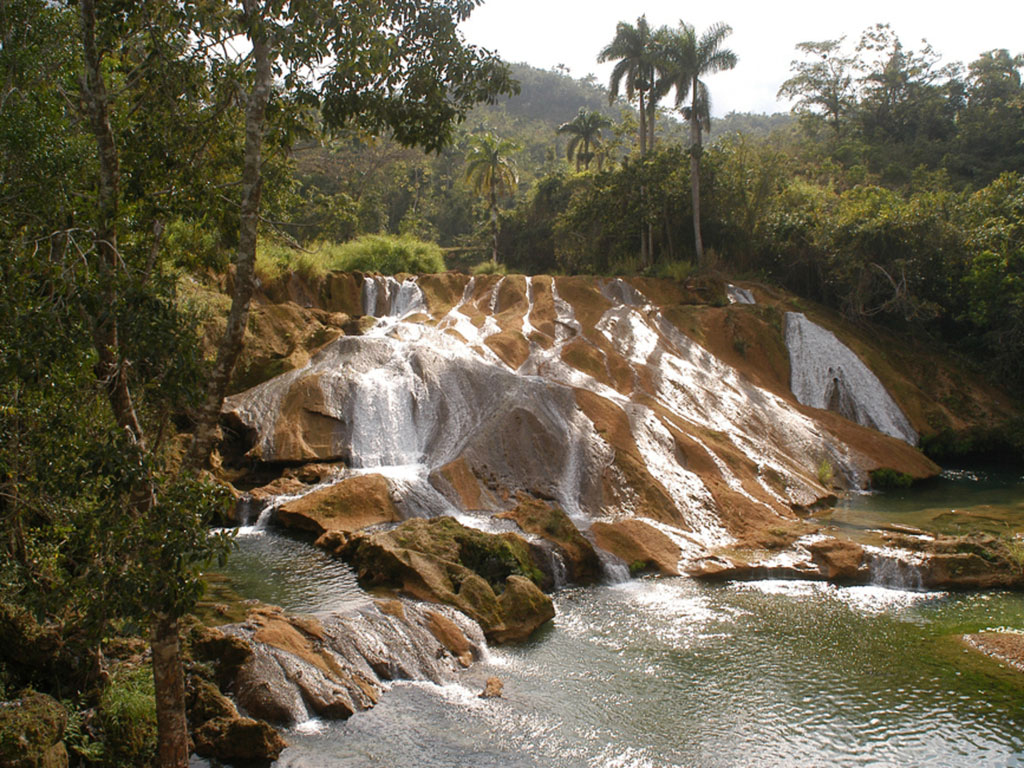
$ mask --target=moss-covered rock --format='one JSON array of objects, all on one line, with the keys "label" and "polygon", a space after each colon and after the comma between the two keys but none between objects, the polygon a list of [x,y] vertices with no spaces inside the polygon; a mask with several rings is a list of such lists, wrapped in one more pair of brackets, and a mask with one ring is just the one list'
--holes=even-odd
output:
[{"label": "moss-covered rock", "polygon": [[197,754],[227,762],[243,761],[248,762],[268,762],[276,760],[287,745],[286,741],[266,722],[243,717],[222,717],[207,721],[194,732],[195,749]]},{"label": "moss-covered rock", "polygon": [[464,527],[450,517],[408,520],[393,531],[351,537],[340,553],[355,567],[363,586],[391,588],[420,599],[453,605],[480,623],[487,637],[500,642],[524,639],[555,614],[551,600],[538,587],[544,580],[544,574],[535,566],[528,543],[514,534],[489,534]]},{"label": "moss-covered rock", "polygon": [[588,584],[600,581],[602,573],[600,560],[592,545],[581,533],[562,509],[539,500],[521,497],[518,504],[514,509],[501,513],[496,517],[512,520],[525,532],[541,537],[552,544],[562,557],[566,565],[569,581],[580,584]]},{"label": "moss-covered rock", "polygon": [[62,739],[67,722],[67,713],[59,702],[42,693],[27,691],[13,701],[0,702],[0,768],[66,768],[68,764],[68,755]]}]

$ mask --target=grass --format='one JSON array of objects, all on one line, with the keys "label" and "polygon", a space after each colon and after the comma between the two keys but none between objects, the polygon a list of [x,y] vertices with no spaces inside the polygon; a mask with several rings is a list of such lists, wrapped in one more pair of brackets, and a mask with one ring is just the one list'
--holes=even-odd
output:
[{"label": "grass", "polygon": [[830,487],[834,477],[834,470],[832,465],[827,459],[823,459],[817,468],[816,475],[820,484],[826,487]]},{"label": "grass", "polygon": [[117,669],[101,695],[99,706],[99,715],[106,738],[109,765],[138,766],[150,764],[156,753],[157,739],[156,711],[152,668],[147,665],[138,667]]},{"label": "grass", "polygon": [[269,281],[293,271],[308,281],[332,271],[378,272],[384,274],[408,273],[419,274],[444,272],[446,268],[441,248],[434,243],[423,241],[409,235],[365,235],[345,243],[318,242],[305,251],[272,242],[263,241],[257,249],[256,272],[262,280]]}]

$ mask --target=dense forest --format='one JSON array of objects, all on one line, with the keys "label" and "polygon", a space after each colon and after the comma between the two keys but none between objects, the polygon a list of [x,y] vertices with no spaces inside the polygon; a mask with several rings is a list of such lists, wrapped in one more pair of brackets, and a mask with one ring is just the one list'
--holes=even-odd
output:
[{"label": "dense forest", "polygon": [[[1024,384],[1024,57],[997,48],[964,65],[944,62],[928,45],[911,51],[887,25],[867,29],[860,38],[803,43],[780,94],[796,101],[792,115],[733,115],[711,120],[709,74],[726,71],[744,52],[727,49],[727,26],[649,30],[643,18],[610,31],[604,58],[624,65],[610,84],[504,63],[461,40],[456,25],[477,4],[469,0],[374,2],[222,3],[2,0],[0,10],[0,506],[4,522],[0,594],[0,699],[33,686],[63,700],[72,760],[80,765],[185,765],[188,749],[182,668],[213,676],[179,644],[180,624],[202,592],[201,567],[231,548],[208,524],[233,500],[209,476],[217,422],[257,284],[287,269],[464,270],[564,274],[647,274],[683,280],[693,273],[719,273],[776,282],[859,321],[876,320],[960,350],[1019,393]],[[203,359],[198,330],[208,311],[186,288],[202,281],[230,286],[233,302],[216,358]],[[149,639],[155,676],[115,662],[139,659],[141,636]]]}]

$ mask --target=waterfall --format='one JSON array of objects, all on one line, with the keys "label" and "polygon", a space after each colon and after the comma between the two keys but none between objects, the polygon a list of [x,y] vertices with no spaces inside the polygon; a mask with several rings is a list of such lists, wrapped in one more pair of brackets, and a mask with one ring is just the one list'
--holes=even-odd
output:
[{"label": "waterfall", "polygon": [[790,356],[791,372],[791,388],[799,403],[812,407],[834,411],[851,420],[913,445],[917,444],[918,436],[901,410],[872,371],[846,346],[832,333],[810,321],[801,313],[788,312],[785,317],[785,337]]},{"label": "waterfall", "polygon": [[401,282],[392,276],[364,276],[362,296],[364,314],[376,317],[402,318],[411,313],[426,311],[425,300],[415,278],[408,278]]},{"label": "waterfall", "polygon": [[879,586],[906,591],[924,591],[923,580],[919,564],[914,562],[912,553],[902,553],[897,550],[887,550],[871,548],[869,552],[869,564],[870,583]]}]

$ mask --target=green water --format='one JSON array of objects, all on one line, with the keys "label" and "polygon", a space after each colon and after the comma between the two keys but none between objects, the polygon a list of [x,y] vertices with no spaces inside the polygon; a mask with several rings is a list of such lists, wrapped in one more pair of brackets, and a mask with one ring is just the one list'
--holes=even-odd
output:
[{"label": "green water", "polygon": [[953,534],[980,532],[1008,535],[1024,532],[1024,473],[1003,468],[948,470],[939,477],[909,489],[878,494],[854,495],[840,501],[833,511],[817,517],[819,521],[832,524],[855,535],[858,531],[894,525],[915,528],[934,533]]},{"label": "green water", "polygon": [[[299,768],[375,766],[625,768],[775,766],[1024,766],[1024,676],[964,649],[956,638],[963,633],[1005,627],[1024,628],[1024,595],[1005,592],[966,594],[924,593],[790,581],[770,581],[715,585],[679,578],[564,590],[556,595],[557,618],[525,645],[490,650],[490,659],[469,669],[456,685],[397,683],[375,708],[343,722],[311,724],[286,734],[291,744],[277,764]],[[272,532],[243,538],[227,575],[243,594],[302,611],[366,600],[348,569],[303,543]],[[955,509],[999,508],[1010,522],[1024,494],[1019,477],[948,475],[937,483],[906,494],[855,498],[836,510],[834,517],[852,530],[893,522],[908,525],[967,525],[943,514]],[[488,675],[503,678],[504,698],[484,701],[476,697]]]}]

